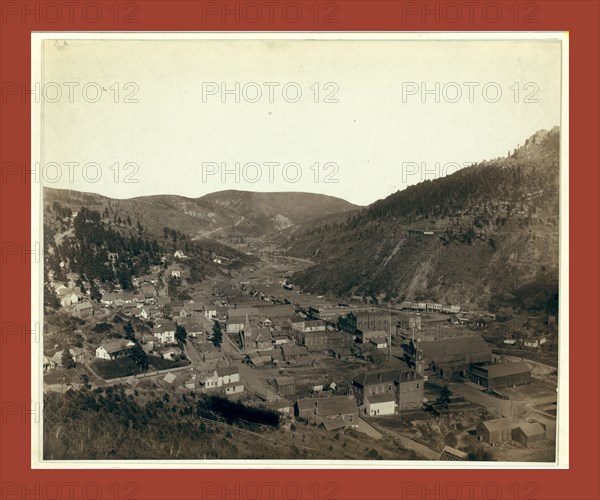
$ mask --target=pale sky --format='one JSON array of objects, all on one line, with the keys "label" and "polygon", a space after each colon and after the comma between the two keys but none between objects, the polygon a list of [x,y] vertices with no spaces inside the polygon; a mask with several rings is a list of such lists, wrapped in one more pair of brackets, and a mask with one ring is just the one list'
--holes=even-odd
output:
[{"label": "pale sky", "polygon": [[[61,178],[55,183],[56,169],[41,170],[45,185],[98,193],[119,199],[152,194],[175,194],[193,198],[224,189],[263,191],[305,191],[337,196],[363,206],[416,182],[454,171],[457,165],[503,156],[538,130],[560,125],[561,49],[560,41],[527,41],[245,40],[68,40],[66,44],[45,41],[42,53],[42,167],[54,161],[61,167]],[[80,167],[75,166],[70,179],[67,162],[97,162],[101,169],[88,168],[86,180]],[[432,93],[422,102],[421,85],[433,91],[439,81],[440,103]],[[239,103],[234,94],[222,95],[221,84],[234,91],[239,82]],[[332,91],[337,102],[323,102]],[[136,164],[140,169],[123,168],[128,161]],[[94,103],[98,86],[106,89]],[[286,102],[295,99],[298,88],[303,92],[298,102]],[[222,163],[230,171],[224,179]],[[74,90],[69,103],[69,85]],[[128,96],[138,102],[124,102]]]}]

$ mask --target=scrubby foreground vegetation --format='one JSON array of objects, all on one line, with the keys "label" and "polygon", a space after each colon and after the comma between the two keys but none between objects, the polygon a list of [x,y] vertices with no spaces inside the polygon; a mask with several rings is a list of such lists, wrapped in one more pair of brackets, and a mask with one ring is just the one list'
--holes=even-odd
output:
[{"label": "scrubby foreground vegetation", "polygon": [[352,430],[329,433],[323,429],[281,415],[268,409],[229,401],[220,397],[201,395],[194,392],[184,393],[161,393],[149,385],[148,389],[129,389],[120,385],[94,389],[69,390],[65,393],[49,392],[44,397],[44,459],[49,460],[222,459],[382,459],[410,460],[415,458],[414,454],[394,441],[375,441],[362,434]]}]

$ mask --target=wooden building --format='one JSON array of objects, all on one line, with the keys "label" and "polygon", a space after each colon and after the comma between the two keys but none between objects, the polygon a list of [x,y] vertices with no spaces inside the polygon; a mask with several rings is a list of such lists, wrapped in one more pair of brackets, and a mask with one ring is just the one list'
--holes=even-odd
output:
[{"label": "wooden building", "polygon": [[425,379],[412,368],[406,365],[395,369],[391,369],[373,372],[366,372],[352,379],[352,384],[353,392],[359,405],[364,405],[366,400],[372,396],[381,395],[394,395],[395,405],[399,410],[403,410],[421,408],[423,403],[424,387]]},{"label": "wooden building", "polygon": [[481,422],[476,427],[476,435],[480,440],[492,445],[506,442],[512,440],[512,431],[515,426],[515,422],[509,418],[502,418]]},{"label": "wooden building", "polygon": [[531,382],[531,368],[523,361],[517,361],[519,362],[490,364],[472,364],[469,369],[469,379],[473,382],[484,387],[491,389],[497,389],[505,387],[510,387],[528,384]]},{"label": "wooden building", "polygon": [[513,441],[519,442],[522,446],[531,447],[546,439],[546,432],[544,428],[541,424],[537,422],[531,423],[523,423],[512,430],[512,437]]},{"label": "wooden building", "polygon": [[276,377],[273,381],[272,385],[274,386],[280,396],[281,395],[283,397],[294,396],[296,392],[295,378],[291,377]]},{"label": "wooden building", "polygon": [[308,420],[319,425],[323,425],[326,430],[336,430],[347,427],[358,427],[358,409],[354,398],[343,396],[333,396],[329,397],[303,398],[297,401],[295,407],[295,415]]},{"label": "wooden building", "polygon": [[473,334],[468,336],[436,341],[418,342],[411,341],[404,344],[405,358],[411,366],[415,367],[418,373],[423,374],[432,373],[447,379],[457,374],[466,377],[471,363],[490,363],[492,359],[491,348],[479,334]]}]

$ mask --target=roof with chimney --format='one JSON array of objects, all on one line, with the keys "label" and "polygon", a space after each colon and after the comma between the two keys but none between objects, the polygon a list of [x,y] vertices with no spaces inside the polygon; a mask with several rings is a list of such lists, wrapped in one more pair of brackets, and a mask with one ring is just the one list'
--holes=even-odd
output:
[{"label": "roof with chimney", "polygon": [[352,384],[363,387],[378,384],[384,382],[395,382],[407,377],[402,374],[414,372],[406,363],[402,363],[399,367],[392,369],[366,372],[357,376],[352,379]]}]

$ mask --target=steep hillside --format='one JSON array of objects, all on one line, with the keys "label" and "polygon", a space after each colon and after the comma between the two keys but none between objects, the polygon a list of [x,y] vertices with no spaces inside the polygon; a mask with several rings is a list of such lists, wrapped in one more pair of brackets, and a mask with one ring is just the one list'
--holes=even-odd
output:
[{"label": "steep hillside", "polygon": [[174,260],[173,254],[178,250],[185,252],[186,258],[179,263],[188,271],[190,282],[200,282],[210,276],[229,276],[232,270],[254,263],[257,259],[218,242],[210,241],[193,241],[175,229],[165,227],[160,237],[149,233],[139,222],[128,217],[124,220],[117,216],[116,221],[102,213],[83,206],[75,211],[55,201],[46,206],[44,212],[44,266],[47,276],[53,275],[53,281],[66,282],[68,273],[75,273],[82,280],[90,280],[92,300],[99,298],[98,286],[117,287],[127,291],[133,288],[132,277],[146,275],[153,266],[163,267]]},{"label": "steep hillside", "polygon": [[165,227],[170,227],[194,239],[240,236],[259,236],[286,229],[329,214],[336,214],[356,209],[355,205],[338,198],[308,193],[257,193],[231,190],[214,193],[195,199],[171,195],[148,196],[122,200],[112,199],[96,194],[67,190],[44,188],[44,202],[51,205],[55,201],[73,210],[77,210],[82,206],[107,214],[111,219],[132,220],[138,221],[151,232],[159,235]]},{"label": "steep hillside", "polygon": [[288,249],[289,254],[311,259],[318,264],[295,275],[293,281],[309,291],[342,295],[368,295],[388,299],[425,299],[495,308],[508,307],[536,310],[555,309],[558,279],[559,128],[548,131],[539,131],[508,157],[471,166],[446,177],[417,184],[377,202],[343,221],[326,222],[293,236]]}]

